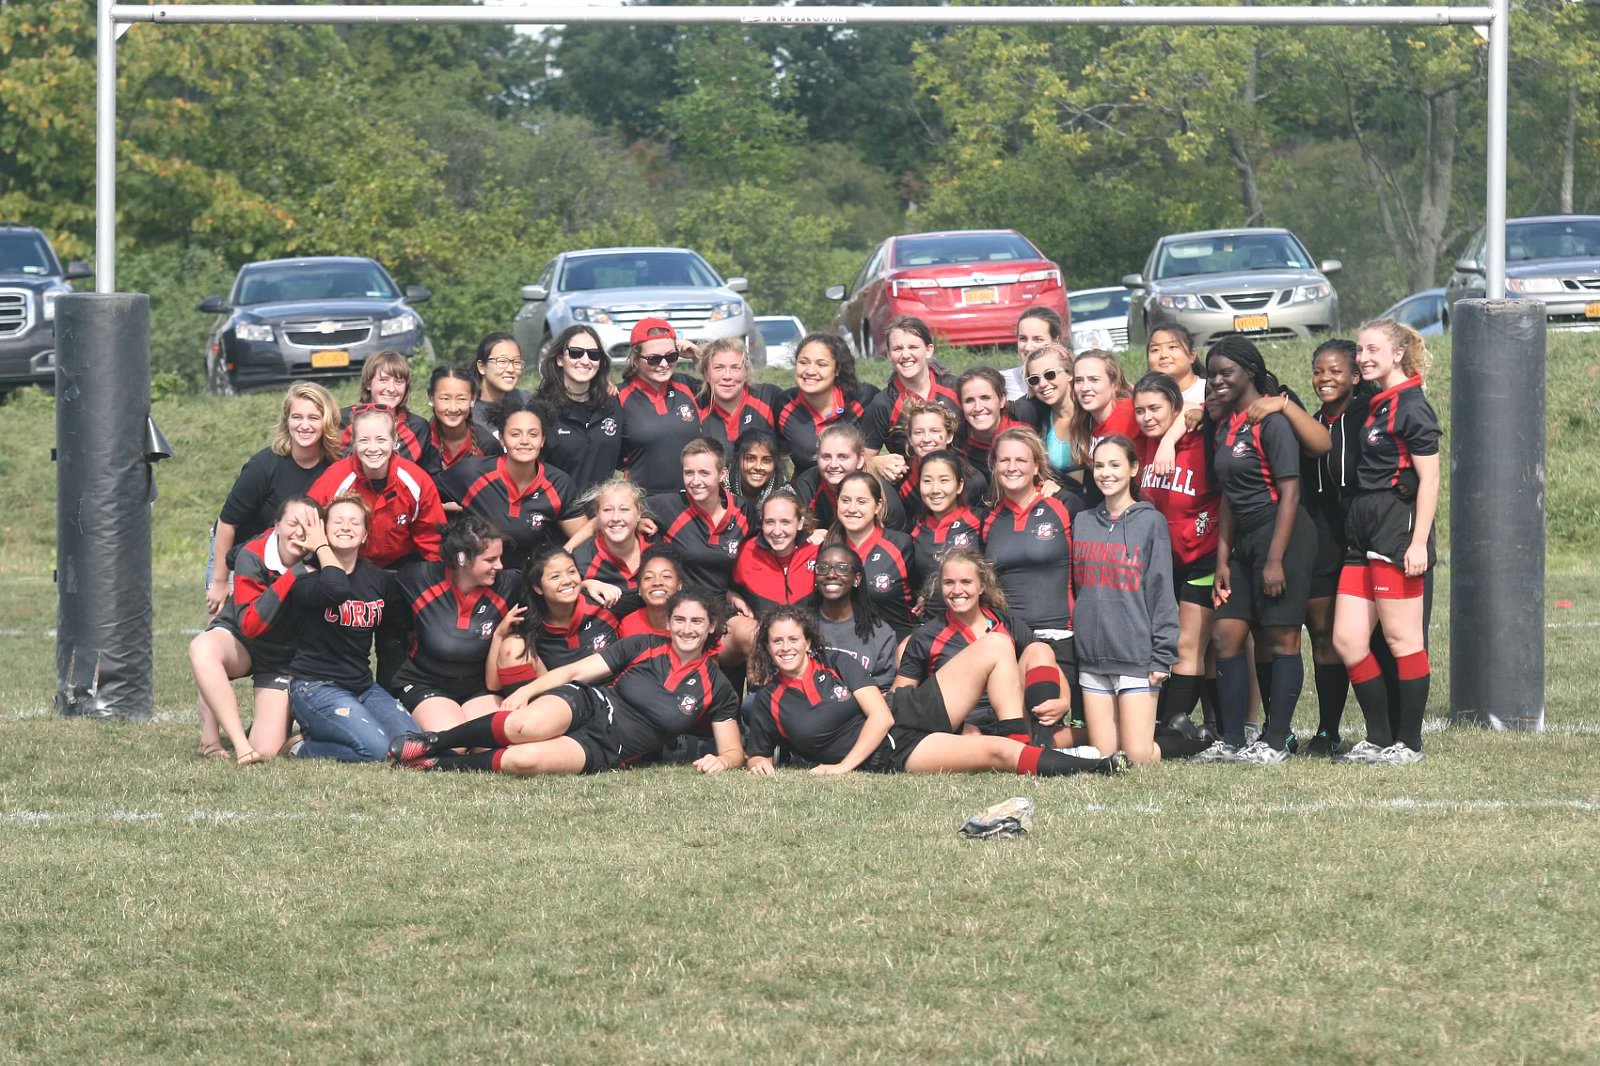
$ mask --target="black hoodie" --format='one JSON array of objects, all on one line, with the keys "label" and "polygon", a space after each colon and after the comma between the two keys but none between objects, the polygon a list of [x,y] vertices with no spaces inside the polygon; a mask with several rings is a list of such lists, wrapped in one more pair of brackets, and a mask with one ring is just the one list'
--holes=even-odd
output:
[{"label": "black hoodie", "polygon": [[1154,671],[1169,673],[1176,658],[1179,626],[1173,583],[1172,558],[1166,520],[1152,504],[1137,500],[1113,521],[1104,503],[1076,515],[1073,524],[1073,581],[1076,594],[1073,621],[1076,655],[1081,669],[1092,673],[1143,677]]}]

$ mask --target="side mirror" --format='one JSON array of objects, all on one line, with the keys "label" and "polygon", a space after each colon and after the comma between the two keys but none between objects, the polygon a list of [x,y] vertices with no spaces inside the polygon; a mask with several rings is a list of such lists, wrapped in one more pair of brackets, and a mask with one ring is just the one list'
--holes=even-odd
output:
[{"label": "side mirror", "polygon": [[525,301],[535,302],[542,301],[548,298],[548,291],[542,286],[529,284],[531,285],[523,285],[520,289],[521,298]]},{"label": "side mirror", "polygon": [[824,294],[826,299],[841,302],[845,300],[847,295],[846,286],[842,285],[834,285],[826,288]]},{"label": "side mirror", "polygon": [[90,264],[83,260],[71,260],[66,264],[64,280],[74,280],[92,277],[94,273]]},{"label": "side mirror", "polygon": [[1318,269],[1325,274],[1330,274],[1338,272],[1342,269],[1342,261],[1337,259],[1328,259],[1321,262]]},{"label": "side mirror", "polygon": [[1121,283],[1124,287],[1135,290],[1142,290],[1148,287],[1142,275],[1138,273],[1124,275],[1121,279]]},{"label": "side mirror", "polygon": [[406,301],[411,304],[419,304],[428,301],[431,297],[431,290],[421,285],[406,285],[404,292]]},{"label": "side mirror", "polygon": [[198,311],[209,314],[226,314],[229,309],[222,295],[207,295],[197,306]]},{"label": "side mirror", "polygon": [[732,277],[725,280],[725,287],[735,293],[742,294],[748,292],[749,288],[749,283],[747,278],[743,277]]},{"label": "side mirror", "polygon": [[1468,257],[1463,257],[1456,260],[1454,267],[1457,272],[1468,274],[1483,275],[1485,271],[1483,266],[1474,260]]}]

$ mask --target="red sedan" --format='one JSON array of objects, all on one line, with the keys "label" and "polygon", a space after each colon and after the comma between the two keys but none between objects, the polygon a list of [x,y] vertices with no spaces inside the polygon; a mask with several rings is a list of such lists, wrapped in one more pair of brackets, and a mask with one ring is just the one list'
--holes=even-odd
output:
[{"label": "red sedan", "polygon": [[852,285],[829,287],[826,297],[842,302],[832,328],[852,342],[859,357],[875,357],[887,349],[886,327],[897,318],[909,315],[923,319],[944,343],[965,346],[989,346],[1014,344],[1017,318],[1030,307],[1043,306],[1054,310],[1069,327],[1066,284],[1062,270],[1016,230],[974,230],[904,235],[888,238],[873,252]]}]

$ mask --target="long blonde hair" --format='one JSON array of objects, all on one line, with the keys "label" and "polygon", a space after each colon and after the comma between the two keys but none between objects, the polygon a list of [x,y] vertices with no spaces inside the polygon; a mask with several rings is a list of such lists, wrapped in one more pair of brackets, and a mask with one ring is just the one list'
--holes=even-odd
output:
[{"label": "long blonde hair", "polygon": [[997,506],[1005,496],[997,475],[997,460],[1001,444],[1015,441],[1022,444],[1030,453],[1036,464],[1034,482],[1036,487],[1042,485],[1052,467],[1041,435],[1030,427],[1023,426],[1010,428],[995,436],[990,450],[988,503]]},{"label": "long blonde hair", "polygon": [[1390,318],[1383,318],[1364,323],[1358,333],[1371,330],[1381,332],[1401,354],[1401,367],[1408,377],[1414,376],[1421,377],[1426,375],[1431,365],[1431,355],[1428,351],[1423,336],[1414,328]]},{"label": "long blonde hair", "polygon": [[328,389],[314,382],[298,381],[291,384],[284,397],[278,422],[272,434],[270,449],[277,456],[290,456],[293,447],[288,428],[291,406],[298,400],[309,400],[318,407],[322,415],[322,450],[324,461],[331,463],[339,459],[343,452],[341,445],[341,421],[339,407]]}]

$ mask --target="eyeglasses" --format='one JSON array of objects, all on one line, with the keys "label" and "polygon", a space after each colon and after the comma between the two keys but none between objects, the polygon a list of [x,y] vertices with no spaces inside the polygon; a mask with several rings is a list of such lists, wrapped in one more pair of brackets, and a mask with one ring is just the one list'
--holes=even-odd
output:
[{"label": "eyeglasses", "polygon": [[682,353],[675,350],[671,352],[653,355],[642,355],[641,358],[650,366],[658,368],[664,365],[668,366],[675,365],[682,357]]},{"label": "eyeglasses", "polygon": [[495,357],[487,360],[487,365],[499,370],[510,369],[516,369],[520,370],[524,365],[524,361],[519,358],[514,359],[507,357]]},{"label": "eyeglasses", "polygon": [[849,562],[834,562],[832,563],[816,563],[815,570],[816,575],[829,575],[850,576],[856,572],[856,564]]},{"label": "eyeglasses", "polygon": [[374,413],[391,413],[393,409],[390,405],[384,403],[370,402],[361,402],[353,405],[351,409],[352,416]]},{"label": "eyeglasses", "polygon": [[603,349],[592,349],[569,346],[565,350],[565,354],[569,359],[582,361],[597,362],[602,358]]},{"label": "eyeglasses", "polygon": [[1038,374],[1028,375],[1025,380],[1030,387],[1036,388],[1040,385],[1041,381],[1047,381],[1053,383],[1065,372],[1055,369],[1051,369]]}]

